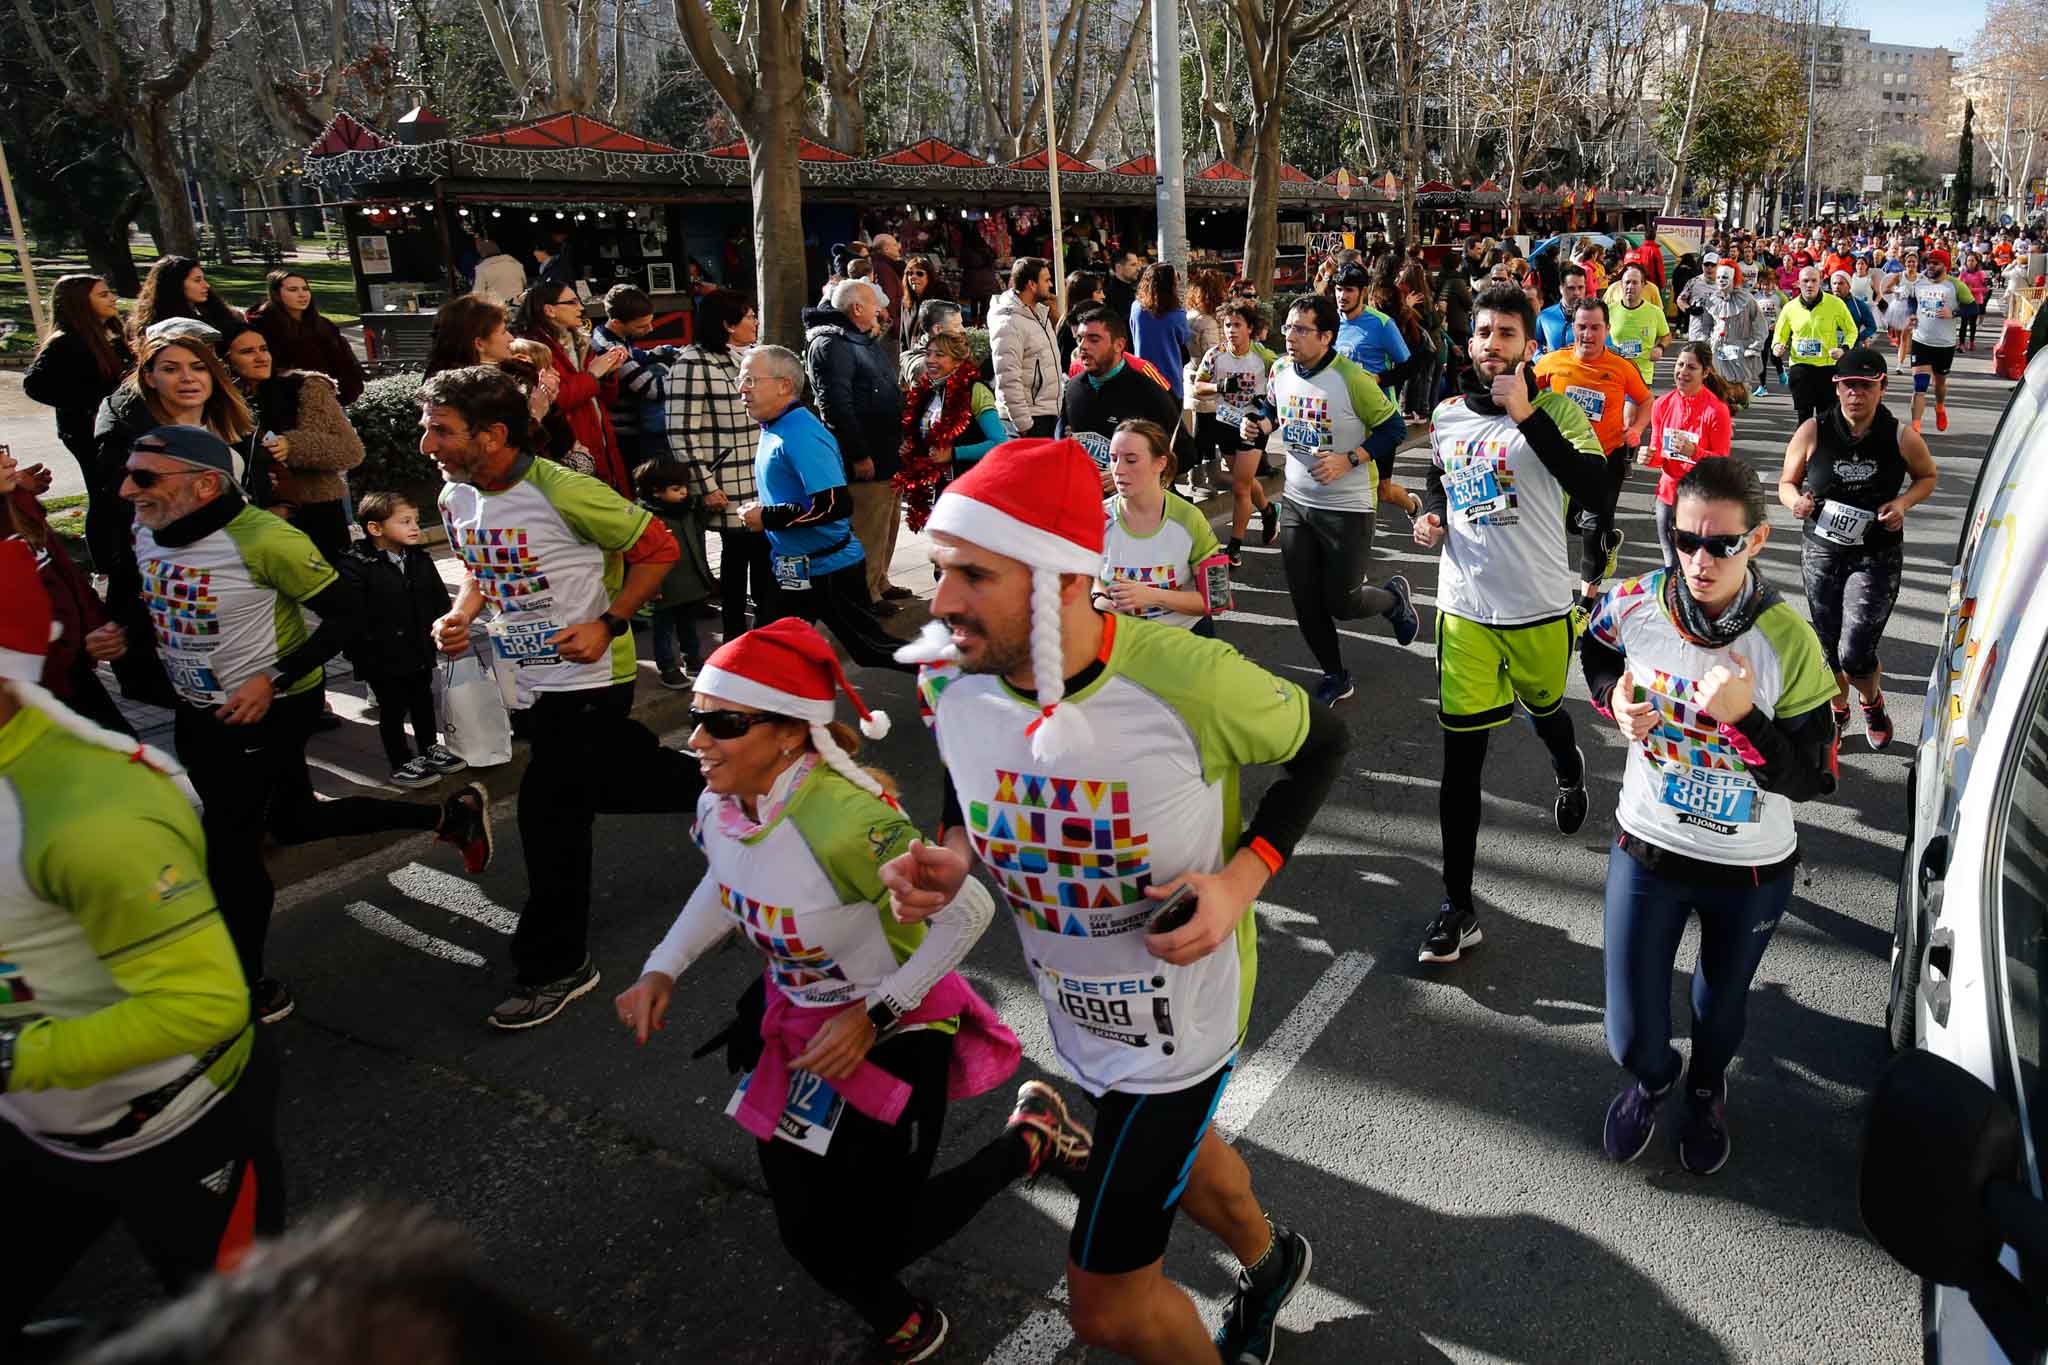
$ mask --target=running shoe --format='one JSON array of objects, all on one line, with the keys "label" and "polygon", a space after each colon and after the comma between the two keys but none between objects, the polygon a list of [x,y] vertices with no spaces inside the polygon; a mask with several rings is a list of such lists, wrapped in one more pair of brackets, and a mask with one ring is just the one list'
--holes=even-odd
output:
[{"label": "running shoe", "polygon": [[1015,1106],[1006,1124],[1006,1132],[1030,1128],[1040,1139],[1030,1144],[1033,1155],[1025,1174],[1030,1179],[1049,1169],[1067,1180],[1078,1178],[1086,1169],[1092,1152],[1092,1134],[1073,1119],[1060,1094],[1047,1083],[1035,1079],[1025,1082],[1018,1090]]},{"label": "running shoe", "polygon": [[900,1330],[883,1341],[884,1358],[893,1362],[917,1362],[931,1359],[947,1339],[949,1323],[944,1313],[928,1301],[917,1300],[912,1316]]},{"label": "running shoe", "polygon": [[1446,899],[1431,923],[1418,953],[1418,961],[1425,963],[1452,963],[1459,960],[1463,951],[1483,941],[1483,933],[1476,923],[1476,913],[1469,909],[1459,909]]},{"label": "running shoe", "polygon": [[1241,1267],[1237,1274],[1236,1288],[1214,1341],[1224,1365],[1269,1365],[1275,1352],[1278,1314],[1307,1281],[1313,1258],[1309,1241],[1297,1232],[1276,1230],[1274,1253],[1282,1257],[1282,1273],[1274,1285],[1263,1293],[1254,1286],[1250,1273]]},{"label": "running shoe", "polygon": [[1946,431],[1948,424],[1948,416],[1944,404],[1938,402],[1935,406],[1935,416],[1936,428],[1938,432]]},{"label": "running shoe", "polygon": [[494,847],[487,793],[481,782],[469,782],[441,802],[441,821],[436,832],[436,840],[454,846],[461,854],[466,872],[475,875],[482,873],[490,864]]},{"label": "running shoe", "polygon": [[1851,712],[1847,705],[1837,706],[1830,703],[1831,716],[1836,728],[1838,741],[1845,738],[1849,729]]},{"label": "running shoe", "polygon": [[1605,533],[1604,541],[1606,556],[1602,577],[1603,581],[1612,579],[1616,576],[1619,554],[1626,539],[1625,532],[1616,526]]},{"label": "running shoe", "polygon": [[1577,750],[1581,771],[1577,779],[1568,785],[1560,779],[1554,807],[1554,816],[1557,828],[1563,835],[1575,834],[1583,825],[1589,809],[1589,798],[1585,785],[1585,761],[1582,748]]},{"label": "running shoe", "polygon": [[1916,434],[1920,434],[1922,430],[1922,420],[1921,416],[1917,415],[1911,419],[1911,430]]},{"label": "running shoe", "polygon": [[1874,701],[1861,704],[1868,745],[1874,751],[1881,751],[1887,747],[1893,736],[1894,728],[1886,710],[1882,696]]},{"label": "running shoe", "polygon": [[1242,541],[1233,538],[1226,545],[1226,556],[1229,566],[1234,569],[1243,568],[1242,551]]},{"label": "running shoe", "polygon": [[587,955],[580,966],[570,974],[552,981],[535,985],[515,985],[513,993],[490,1013],[487,1020],[492,1026],[504,1030],[523,1030],[548,1022],[561,1012],[570,1002],[594,989],[601,982],[601,974]]},{"label": "running shoe", "polygon": [[295,1000],[287,984],[274,977],[264,976],[259,978],[251,989],[251,1013],[261,1023],[274,1024],[291,1015],[295,1009]]},{"label": "running shoe", "polygon": [[1259,510],[1261,522],[1261,544],[1269,546],[1276,542],[1278,531],[1278,504],[1269,500],[1266,506]]},{"label": "running shoe", "polygon": [[442,775],[450,774],[464,770],[468,766],[467,762],[444,745],[439,743],[429,746],[422,756],[435,773]]},{"label": "running shoe", "polygon": [[1354,695],[1355,689],[1352,675],[1347,671],[1336,674],[1325,674],[1315,693],[1315,700],[1320,704],[1332,707]]},{"label": "running shoe", "polygon": [[392,785],[410,789],[433,785],[440,779],[438,775],[424,756],[412,758],[392,769],[388,780]]},{"label": "running shoe", "polygon": [[1672,1088],[1668,1084],[1662,1092],[1653,1093],[1639,1082],[1632,1082],[1608,1107],[1603,1126],[1603,1148],[1609,1159],[1622,1163],[1632,1162],[1648,1145],[1655,1132],[1657,1108]]},{"label": "running shoe", "polygon": [[693,679],[686,668],[679,665],[660,670],[659,679],[661,686],[670,690],[686,690],[693,686]]},{"label": "running shoe", "polygon": [[1411,585],[1405,575],[1396,574],[1384,586],[1397,600],[1385,615],[1392,626],[1397,643],[1405,648],[1413,644],[1419,633],[1420,625],[1419,616],[1413,605]]},{"label": "running shoe", "polygon": [[1688,1087],[1685,1097],[1686,1111],[1678,1142],[1678,1154],[1681,1166],[1690,1173],[1703,1176],[1713,1174],[1724,1166],[1733,1148],[1726,1122],[1727,1081],[1725,1075],[1715,1089]]},{"label": "running shoe", "polygon": [[1760,381],[1753,389],[1751,395],[1754,398],[1761,398],[1767,395],[1767,381]]}]

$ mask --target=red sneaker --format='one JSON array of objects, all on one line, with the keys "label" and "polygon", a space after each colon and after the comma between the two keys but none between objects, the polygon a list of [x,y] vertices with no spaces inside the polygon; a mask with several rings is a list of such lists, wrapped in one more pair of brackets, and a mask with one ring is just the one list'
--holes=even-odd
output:
[{"label": "red sneaker", "polygon": [[1937,403],[1935,407],[1935,414],[1937,431],[1945,431],[1948,426],[1948,416],[1946,412],[1945,405]]}]

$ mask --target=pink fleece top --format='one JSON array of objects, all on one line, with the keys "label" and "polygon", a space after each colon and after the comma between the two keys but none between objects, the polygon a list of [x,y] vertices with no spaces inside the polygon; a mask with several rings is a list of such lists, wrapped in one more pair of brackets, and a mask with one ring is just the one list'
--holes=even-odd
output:
[{"label": "pink fleece top", "polygon": [[[1662,470],[1656,497],[1666,505],[1674,504],[1676,485],[1700,458],[1730,455],[1732,428],[1728,407],[1704,386],[1690,398],[1675,388],[1655,400],[1652,411],[1650,466]],[[1692,455],[1665,454],[1665,431],[1688,432],[1699,439]]]}]

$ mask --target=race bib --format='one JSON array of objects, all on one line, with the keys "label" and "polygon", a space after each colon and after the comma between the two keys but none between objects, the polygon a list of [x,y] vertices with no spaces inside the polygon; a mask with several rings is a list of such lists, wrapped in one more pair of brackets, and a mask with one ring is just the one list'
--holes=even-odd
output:
[{"label": "race bib", "polygon": [[1233,430],[1240,429],[1246,417],[1243,409],[1236,404],[1219,399],[1216,414],[1219,423]]},{"label": "race bib", "polygon": [[1581,408],[1589,422],[1597,424],[1603,417],[1607,399],[1604,391],[1591,387],[1572,385],[1566,387],[1565,396]]},{"label": "race bib", "polygon": [[1090,431],[1076,431],[1069,434],[1080,444],[1100,470],[1108,470],[1111,462],[1110,439],[1096,432]]},{"label": "race bib", "polygon": [[489,635],[498,657],[519,668],[557,664],[563,661],[552,639],[563,627],[551,620],[509,619],[501,617],[490,624]]},{"label": "race bib", "polygon": [[1818,358],[1822,353],[1822,344],[1818,338],[1808,338],[1802,337],[1793,339],[1793,352],[1795,356],[1806,358]]},{"label": "race bib", "polygon": [[[844,1100],[828,1082],[808,1071],[793,1070],[790,1075],[786,1103],[777,1123],[775,1138],[821,1156],[827,1152],[844,1109]],[[736,1115],[747,1093],[752,1071],[742,1076],[724,1112],[729,1117]]]},{"label": "race bib", "polygon": [[168,680],[181,697],[197,705],[217,705],[225,702],[229,694],[222,687],[206,656],[185,654],[167,650],[160,655]]},{"label": "race bib", "polygon": [[1724,360],[1735,361],[1743,360],[1745,353],[1745,348],[1740,344],[1731,343],[1720,346],[1720,354]]},{"label": "race bib", "polygon": [[1492,463],[1473,461],[1445,471],[1444,484],[1451,510],[1469,524],[1506,508],[1506,499]]},{"label": "race bib", "polygon": [[1165,1054],[1172,1055],[1174,1031],[1171,1001],[1164,989],[1165,977],[1157,975],[1092,977],[1044,968],[1039,977],[1048,1009],[1098,1039],[1143,1049],[1158,1043]]},{"label": "race bib", "polygon": [[1817,512],[1814,521],[1815,534],[1825,540],[1843,546],[1857,546],[1863,544],[1869,527],[1876,517],[1874,512],[1832,500],[1825,500]]},{"label": "race bib", "polygon": [[1281,439],[1291,452],[1306,460],[1322,447],[1322,435],[1317,425],[1308,421],[1296,419],[1286,421],[1281,427]]},{"label": "race bib", "polygon": [[771,570],[778,587],[785,591],[807,591],[811,586],[808,555],[776,555],[771,557]]},{"label": "race bib", "polygon": [[1662,797],[1664,803],[1685,815],[1720,824],[1744,824],[1756,822],[1758,789],[1751,778],[1737,774],[1685,766],[1665,770]]},{"label": "race bib", "polygon": [[1923,288],[1918,293],[1918,308],[1929,313],[1935,313],[1947,305],[1947,292],[1939,288]]},{"label": "race bib", "polygon": [[1692,434],[1674,429],[1667,429],[1663,434],[1661,450],[1666,457],[1675,457],[1688,460],[1697,446],[1697,437]]},{"label": "race bib", "polygon": [[1643,351],[1643,342],[1639,339],[1629,339],[1615,342],[1616,348],[1621,354],[1630,358],[1639,358]]}]

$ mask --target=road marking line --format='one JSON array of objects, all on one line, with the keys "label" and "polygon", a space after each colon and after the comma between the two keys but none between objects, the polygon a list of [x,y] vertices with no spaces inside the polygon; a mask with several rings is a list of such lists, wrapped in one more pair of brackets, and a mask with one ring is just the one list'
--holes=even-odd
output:
[{"label": "road marking line", "polygon": [[415,900],[471,920],[506,935],[512,934],[517,927],[520,916],[489,899],[475,883],[413,861],[390,872],[387,879],[395,889]]},{"label": "road marking line", "polygon": [[345,907],[344,913],[372,931],[428,955],[467,966],[482,967],[487,964],[482,956],[460,946],[418,930],[384,911],[365,902],[355,902]]},{"label": "road marking line", "polygon": [[[1298,622],[1292,618],[1232,609],[1216,619],[1225,624],[1242,624],[1259,626],[1298,628]],[[1404,648],[1390,636],[1373,635],[1366,632],[1339,628],[1336,633],[1341,636],[1398,649]],[[1434,646],[1419,637],[1408,649],[1422,657],[1433,658],[1435,654]],[[1419,594],[1416,601],[1424,601]]]},{"label": "road marking line", "polygon": [[[1235,1140],[1249,1125],[1374,967],[1374,959],[1367,953],[1349,950],[1333,961],[1265,1043],[1242,1060],[1225,1091],[1214,1120],[1215,1129],[1227,1140]],[[1074,1339],[1064,1313],[1054,1307],[1035,1310],[990,1353],[984,1365],[1043,1365],[1056,1359]],[[1056,1227],[1071,1227],[1076,1202],[1071,1194],[1025,1187],[1017,1192],[1053,1219]],[[1068,1301],[1064,1276],[1046,1292],[1045,1299],[1057,1305]]]}]

